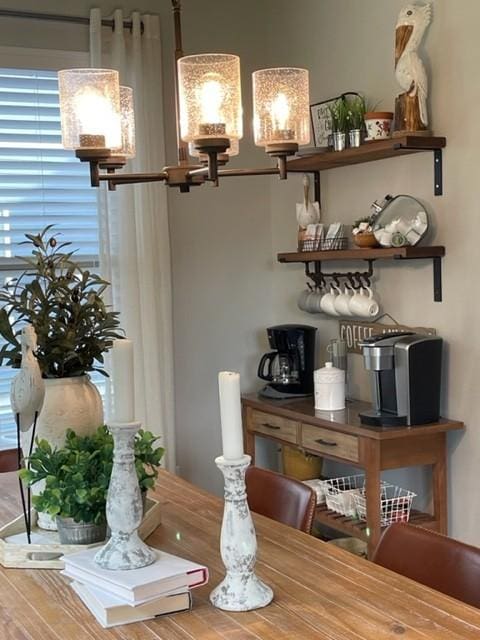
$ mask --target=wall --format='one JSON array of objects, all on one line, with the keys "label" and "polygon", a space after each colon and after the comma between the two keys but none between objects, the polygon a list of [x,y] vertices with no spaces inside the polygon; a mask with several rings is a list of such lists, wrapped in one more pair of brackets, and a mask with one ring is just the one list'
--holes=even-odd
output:
[{"label": "wall", "polygon": [[[427,35],[425,49],[431,77],[430,103],[434,133],[447,136],[448,145],[444,155],[444,197],[433,197],[432,158],[429,153],[329,171],[322,175],[322,203],[325,220],[350,222],[368,212],[369,204],[387,193],[409,193],[425,202],[433,220],[432,243],[447,245],[447,254],[443,266],[443,303],[434,303],[432,297],[432,275],[430,263],[389,264],[379,268],[375,286],[383,307],[401,323],[435,327],[445,340],[443,414],[466,422],[466,433],[449,437],[450,530],[453,535],[480,545],[480,504],[475,499],[475,482],[480,445],[480,436],[477,426],[480,416],[476,390],[480,372],[480,346],[475,334],[480,311],[477,281],[477,262],[479,227],[477,183],[478,169],[476,158],[480,134],[475,106],[480,96],[480,85],[476,80],[480,58],[476,35],[480,14],[480,4],[474,0],[436,0],[433,4],[433,22]],[[394,28],[399,9],[406,4],[405,0],[321,0],[304,0],[294,5],[287,0],[276,0],[269,33],[274,35],[270,43],[270,65],[287,64],[310,68],[312,103],[349,90],[361,91],[374,100],[382,100],[382,108],[392,109],[394,96],[399,92],[393,72]],[[301,321],[307,317],[296,309],[296,298],[305,281],[300,266],[275,265],[272,281],[274,288],[274,311],[278,320]],[[287,194],[271,189],[273,237],[274,250],[287,250],[295,245],[294,203],[300,199],[299,184],[289,180]],[[318,326],[322,352],[326,341],[337,334],[337,321],[310,316],[311,323]],[[355,370],[355,395],[365,396],[368,392],[360,356],[350,356]],[[422,472],[394,476],[427,499]]]}]

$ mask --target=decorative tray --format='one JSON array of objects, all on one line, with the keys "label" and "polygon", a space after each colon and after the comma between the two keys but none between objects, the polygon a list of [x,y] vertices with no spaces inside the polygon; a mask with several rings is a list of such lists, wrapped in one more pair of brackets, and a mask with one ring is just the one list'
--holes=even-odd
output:
[{"label": "decorative tray", "polygon": [[[49,569],[64,569],[63,556],[103,544],[103,542],[90,545],[64,545],[59,542],[58,532],[39,529],[36,524],[38,514],[32,509],[32,544],[27,544],[24,517],[21,515],[0,529],[0,565],[9,568]],[[160,524],[161,508],[159,502],[147,497],[145,514],[138,531],[141,538],[146,539]]]}]

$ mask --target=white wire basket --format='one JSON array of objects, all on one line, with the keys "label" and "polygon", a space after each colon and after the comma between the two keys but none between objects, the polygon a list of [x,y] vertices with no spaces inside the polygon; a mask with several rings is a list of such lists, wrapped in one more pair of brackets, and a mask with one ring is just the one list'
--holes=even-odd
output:
[{"label": "white wire basket", "polygon": [[365,476],[362,474],[347,476],[328,479],[324,481],[325,500],[327,508],[348,517],[355,517],[356,512],[354,497],[356,495],[360,496],[361,491],[364,491]]},{"label": "white wire basket", "polygon": [[[381,511],[381,526],[384,527],[396,522],[408,522],[413,500],[417,494],[397,486],[385,483],[383,483],[381,494],[381,501],[380,505]],[[354,503],[357,517],[362,520],[366,521],[366,498],[365,489],[363,488],[351,495]]]},{"label": "white wire basket", "polygon": [[317,505],[325,503],[325,480],[319,479],[312,479],[308,480],[304,480],[302,483],[310,487],[315,491],[316,497],[316,503]]}]

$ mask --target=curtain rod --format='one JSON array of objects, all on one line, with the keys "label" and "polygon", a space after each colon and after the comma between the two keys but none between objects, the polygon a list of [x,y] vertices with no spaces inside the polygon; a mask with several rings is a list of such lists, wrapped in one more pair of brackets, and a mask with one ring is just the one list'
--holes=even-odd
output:
[{"label": "curtain rod", "polygon": [[[90,22],[89,18],[55,14],[20,11],[0,9],[0,17],[23,18],[38,20],[64,22],[68,22],[88,26]],[[101,25],[114,28],[114,19],[101,19]],[[132,30],[132,21],[123,21],[123,28]],[[141,25],[143,33],[143,22]]]}]

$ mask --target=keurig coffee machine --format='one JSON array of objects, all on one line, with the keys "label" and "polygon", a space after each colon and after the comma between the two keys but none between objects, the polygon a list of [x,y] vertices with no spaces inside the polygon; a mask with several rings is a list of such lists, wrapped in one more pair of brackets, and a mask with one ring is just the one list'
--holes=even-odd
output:
[{"label": "keurig coffee machine", "polygon": [[374,336],[361,342],[365,368],[371,371],[371,377],[373,401],[373,410],[360,413],[361,422],[366,425],[381,426],[419,425],[438,421],[440,413],[441,368],[442,352],[442,338],[406,332]]},{"label": "keurig coffee machine", "polygon": [[274,351],[264,354],[261,359],[258,369],[258,376],[269,383],[258,393],[264,396],[277,399],[307,396],[313,394],[313,380],[316,328],[304,325],[285,324],[267,328],[267,333],[270,346]]}]

